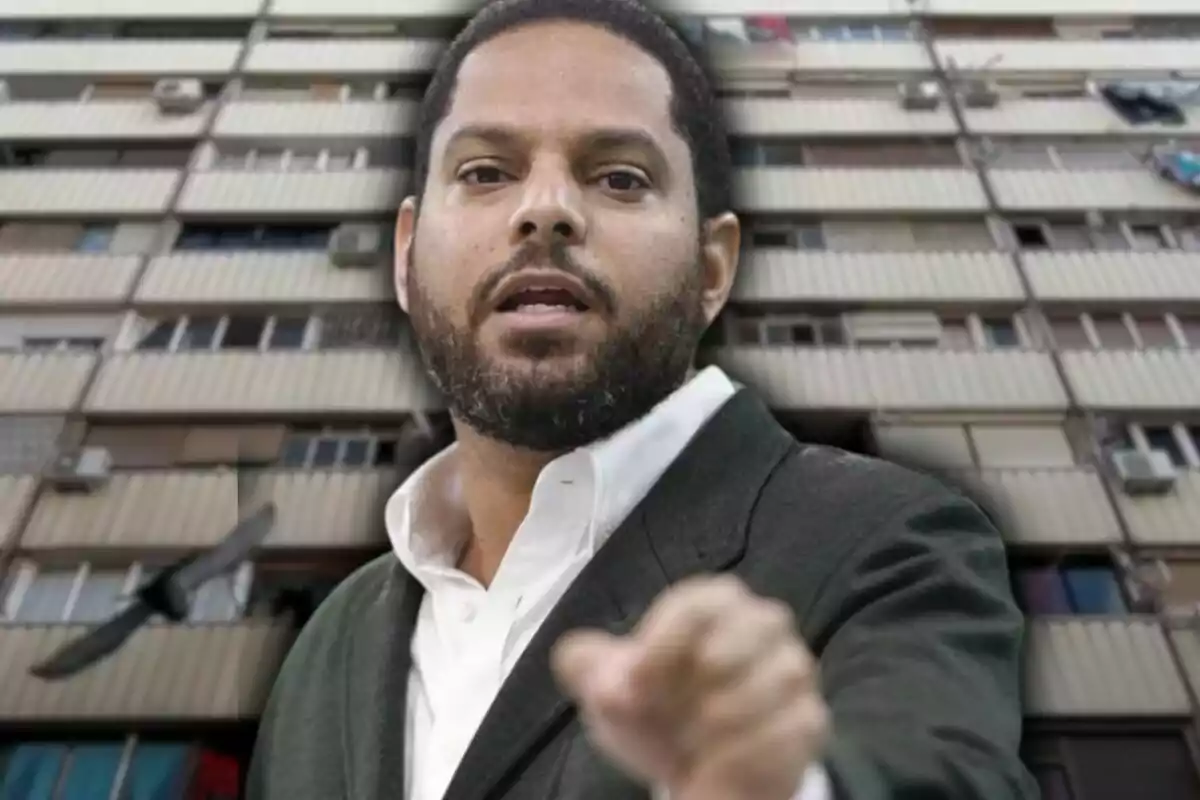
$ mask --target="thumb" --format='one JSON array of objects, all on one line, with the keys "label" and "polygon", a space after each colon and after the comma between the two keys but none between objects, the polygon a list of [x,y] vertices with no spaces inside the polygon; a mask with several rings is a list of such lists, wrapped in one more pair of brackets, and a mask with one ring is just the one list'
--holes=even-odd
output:
[{"label": "thumb", "polygon": [[588,695],[606,695],[619,690],[618,684],[623,684],[627,671],[621,666],[629,661],[630,644],[607,632],[594,630],[578,630],[567,633],[559,639],[551,653],[551,665],[555,676],[564,692],[578,700]]}]

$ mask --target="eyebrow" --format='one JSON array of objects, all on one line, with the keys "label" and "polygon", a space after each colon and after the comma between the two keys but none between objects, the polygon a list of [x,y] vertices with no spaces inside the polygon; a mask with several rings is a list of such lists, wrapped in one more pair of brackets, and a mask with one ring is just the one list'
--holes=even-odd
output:
[{"label": "eyebrow", "polygon": [[[579,137],[577,145],[586,150],[615,150],[627,148],[644,152],[653,159],[656,171],[665,171],[668,163],[666,155],[654,137],[642,129],[610,127],[590,130]],[[456,130],[447,141],[445,152],[450,152],[465,141],[475,140],[505,148],[518,147],[527,142],[529,137],[517,130],[508,127],[495,125],[467,125]]]}]

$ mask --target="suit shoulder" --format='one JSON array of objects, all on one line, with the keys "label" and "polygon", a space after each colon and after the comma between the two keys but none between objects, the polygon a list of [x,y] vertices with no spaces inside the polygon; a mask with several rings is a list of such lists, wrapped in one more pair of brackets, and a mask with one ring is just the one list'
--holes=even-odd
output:
[{"label": "suit shoulder", "polygon": [[773,497],[788,495],[800,498],[808,505],[829,506],[853,510],[856,516],[864,521],[892,517],[901,510],[923,501],[930,504],[962,502],[969,499],[959,487],[929,473],[877,457],[862,455],[830,446],[798,444],[772,477],[768,490]]}]

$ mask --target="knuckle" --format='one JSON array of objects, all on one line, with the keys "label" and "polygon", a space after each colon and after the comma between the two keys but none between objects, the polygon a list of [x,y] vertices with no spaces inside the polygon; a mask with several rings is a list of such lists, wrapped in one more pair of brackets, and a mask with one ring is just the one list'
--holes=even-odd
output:
[{"label": "knuckle", "polygon": [[759,612],[761,621],[773,630],[791,630],[795,621],[793,610],[786,603],[774,598],[760,599]]}]

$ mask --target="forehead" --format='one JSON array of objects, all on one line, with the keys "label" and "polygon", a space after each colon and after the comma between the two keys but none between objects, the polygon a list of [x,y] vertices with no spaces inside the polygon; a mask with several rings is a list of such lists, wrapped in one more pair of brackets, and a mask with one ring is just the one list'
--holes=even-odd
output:
[{"label": "forehead", "polygon": [[665,149],[686,144],[673,132],[670,112],[672,89],[668,73],[657,60],[630,42],[596,25],[571,21],[536,22],[501,34],[475,48],[461,63],[451,107],[434,138],[444,140],[459,127],[481,123],[501,125],[552,134],[574,134],[597,128],[638,127],[652,135]]}]

